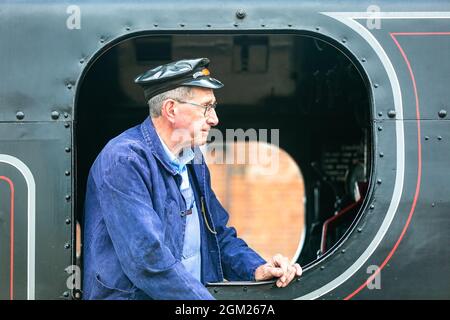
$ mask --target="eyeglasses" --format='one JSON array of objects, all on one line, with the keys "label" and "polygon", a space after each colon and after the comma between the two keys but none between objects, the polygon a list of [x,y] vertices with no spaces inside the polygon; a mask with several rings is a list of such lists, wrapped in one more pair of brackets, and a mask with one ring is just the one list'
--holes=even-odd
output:
[{"label": "eyeglasses", "polygon": [[214,104],[206,105],[207,106],[191,102],[178,100],[176,99],[172,99],[180,103],[188,104],[204,108],[205,110],[204,114],[205,118],[210,113],[211,109],[213,109],[215,110],[217,106],[217,102],[212,103]]}]

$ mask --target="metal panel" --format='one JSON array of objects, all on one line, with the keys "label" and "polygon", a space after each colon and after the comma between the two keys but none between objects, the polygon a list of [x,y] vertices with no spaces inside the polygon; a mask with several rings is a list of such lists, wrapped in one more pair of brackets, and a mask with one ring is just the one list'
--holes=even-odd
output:
[{"label": "metal panel", "polygon": [[[0,123],[0,176],[4,177],[0,182],[0,299],[52,299],[64,296],[63,292],[67,291],[66,284],[67,275],[64,269],[71,264],[71,243],[72,231],[71,224],[66,224],[66,219],[72,219],[71,202],[64,197],[71,194],[71,154],[64,149],[71,146],[71,129],[60,122],[42,123]],[[11,241],[11,222],[13,222],[13,241]],[[14,263],[11,275],[11,251]],[[12,188],[15,196],[11,198]],[[11,203],[15,203],[12,211]],[[13,291],[9,288],[13,283]],[[15,217],[11,220],[12,212]]]}]

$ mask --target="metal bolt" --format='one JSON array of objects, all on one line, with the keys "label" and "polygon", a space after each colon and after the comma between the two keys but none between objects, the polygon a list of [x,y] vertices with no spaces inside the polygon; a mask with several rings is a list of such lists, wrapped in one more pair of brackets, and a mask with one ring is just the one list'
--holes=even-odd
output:
[{"label": "metal bolt", "polygon": [[238,9],[236,12],[236,17],[239,19],[244,19],[246,16],[246,12],[242,9]]},{"label": "metal bolt", "polygon": [[375,83],[374,86],[376,88],[380,87],[379,86],[379,84]]},{"label": "metal bolt", "polygon": [[435,207],[435,203],[433,201],[432,206],[433,207]]},{"label": "metal bolt", "polygon": [[65,150],[67,153],[71,152],[71,148],[70,147],[66,147]]},{"label": "metal bolt", "polygon": [[442,140],[442,136],[438,136],[437,138],[438,140]]},{"label": "metal bolt", "polygon": [[381,179],[377,179],[377,184],[381,184],[382,182],[382,180]]},{"label": "metal bolt", "polygon": [[64,112],[64,118],[68,118],[69,116],[70,115],[66,112]]},{"label": "metal bolt", "polygon": [[64,125],[67,129],[68,128],[70,127],[70,123],[69,122],[65,122]]},{"label": "metal bolt", "polygon": [[345,254],[346,250],[347,249],[342,249],[341,252],[343,254]]},{"label": "metal bolt", "polygon": [[211,24],[207,24],[207,27],[211,27],[212,25]]},{"label": "metal bolt", "polygon": [[81,297],[81,296],[80,292],[75,292],[75,297],[76,299],[80,299]]},{"label": "metal bolt", "polygon": [[380,152],[379,155],[381,158],[384,157],[384,153],[382,152]]},{"label": "metal bolt", "polygon": [[378,131],[382,131],[383,129],[383,127],[382,126],[378,126]]},{"label": "metal bolt", "polygon": [[71,196],[70,195],[66,195],[65,198],[66,200],[70,200],[71,198]]},{"label": "metal bolt", "polygon": [[366,58],[362,58],[361,60],[362,62],[366,62]]},{"label": "metal bolt", "polygon": [[64,246],[65,249],[68,249],[72,246],[68,243],[66,243]]},{"label": "metal bolt", "polygon": [[234,23],[234,27],[238,27],[238,24],[236,23]]},{"label": "metal bolt", "polygon": [[292,24],[288,24],[288,27],[292,27]]},{"label": "metal bolt", "polygon": [[69,297],[69,292],[67,291],[66,290],[63,294],[64,297],[67,298]]},{"label": "metal bolt", "polygon": [[99,41],[101,42],[99,43],[104,43],[105,41],[105,40],[102,36]]},{"label": "metal bolt", "polygon": [[381,110],[379,113],[378,111],[378,116],[381,117],[383,116],[383,112]]},{"label": "metal bolt", "polygon": [[362,228],[357,228],[357,230],[360,234],[362,232]]},{"label": "metal bolt", "polygon": [[369,208],[372,210],[375,208],[374,204],[371,204]]},{"label": "metal bolt", "polygon": [[85,62],[84,58],[81,58],[79,62],[81,64],[83,64]]},{"label": "metal bolt", "polygon": [[158,23],[157,25],[155,22],[154,27],[158,27]]},{"label": "metal bolt", "polygon": [[72,88],[72,84],[71,83],[67,83],[66,86],[69,90]]},{"label": "metal bolt", "polygon": [[19,120],[23,120],[25,116],[25,115],[22,111],[18,111],[16,114],[16,118]]},{"label": "metal bolt", "polygon": [[261,24],[261,27],[265,27],[265,24]]},{"label": "metal bolt", "polygon": [[425,140],[429,140],[429,136],[425,136]]},{"label": "metal bolt", "polygon": [[184,27],[186,25],[182,23],[181,22],[180,27]]},{"label": "metal bolt", "polygon": [[53,120],[57,120],[59,118],[60,114],[58,111],[52,111],[51,116],[51,117]]},{"label": "metal bolt", "polygon": [[315,28],[317,32],[318,31],[320,30],[320,27],[317,27]]},{"label": "metal bolt", "polygon": [[443,109],[439,111],[438,114],[440,118],[442,118],[446,117],[447,113],[447,111]]},{"label": "metal bolt", "polygon": [[325,269],[325,266],[321,266],[320,269],[323,270]]},{"label": "metal bolt", "polygon": [[65,175],[68,176],[70,176],[70,171],[65,171]]},{"label": "metal bolt", "polygon": [[70,220],[69,218],[65,220],[65,222],[67,225],[71,224],[71,218]]},{"label": "metal bolt", "polygon": [[128,31],[131,29],[130,26],[126,26],[125,29]]},{"label": "metal bolt", "polygon": [[394,118],[396,116],[396,112],[394,110],[390,110],[388,111],[388,115],[390,118]]},{"label": "metal bolt", "polygon": [[346,43],[347,41],[346,37],[345,39],[344,37],[342,40],[343,43]]}]

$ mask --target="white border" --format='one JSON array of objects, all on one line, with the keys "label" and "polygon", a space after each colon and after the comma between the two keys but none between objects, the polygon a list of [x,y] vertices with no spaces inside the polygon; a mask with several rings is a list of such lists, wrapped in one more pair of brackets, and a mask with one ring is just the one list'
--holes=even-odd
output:
[{"label": "white border", "polygon": [[10,155],[0,154],[0,162],[6,163],[14,167],[19,170],[25,179],[28,188],[27,197],[28,202],[27,211],[28,220],[27,237],[27,300],[35,300],[35,218],[36,214],[35,210],[36,196],[36,186],[34,176],[28,167],[19,159]]},{"label": "white border", "polygon": [[[325,285],[305,295],[301,296],[295,299],[315,299],[331,291],[349,279],[352,275],[358,271],[374,252],[384,237],[392,222],[398,207],[403,189],[405,165],[404,134],[404,130],[403,121],[395,121],[396,125],[396,142],[397,146],[396,155],[396,174],[393,195],[388,210],[379,230],[370,244],[357,260],[345,271],[339,276]],[[403,115],[402,97],[398,79],[392,63],[381,45],[371,33],[359,23],[353,19],[369,17],[373,19],[375,15],[368,13],[323,12],[322,13],[343,23],[362,36],[368,42],[380,59],[388,75],[392,90],[394,99],[394,105],[398,120],[403,120]],[[377,17],[384,15],[393,18],[395,13],[390,14],[388,13],[378,13]]]}]

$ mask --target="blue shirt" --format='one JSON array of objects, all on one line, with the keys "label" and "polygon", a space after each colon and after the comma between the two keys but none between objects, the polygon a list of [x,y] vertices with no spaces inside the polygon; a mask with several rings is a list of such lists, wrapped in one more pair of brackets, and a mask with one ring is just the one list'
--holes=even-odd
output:
[{"label": "blue shirt", "polygon": [[200,248],[201,242],[199,217],[197,207],[195,202],[193,190],[190,185],[187,167],[185,165],[194,159],[195,155],[191,148],[184,148],[181,153],[181,157],[176,157],[169,149],[162,139],[159,137],[168,160],[175,171],[182,176],[182,180],[180,187],[180,191],[182,194],[186,203],[186,208],[185,212],[190,213],[186,215],[186,226],[184,236],[184,242],[182,256],[182,263],[188,272],[190,272],[197,280],[201,281],[201,259]]}]

